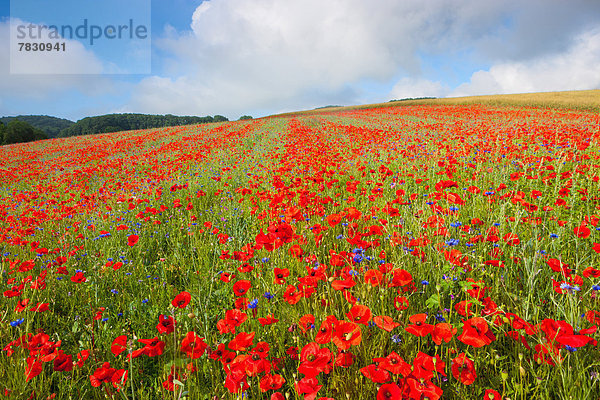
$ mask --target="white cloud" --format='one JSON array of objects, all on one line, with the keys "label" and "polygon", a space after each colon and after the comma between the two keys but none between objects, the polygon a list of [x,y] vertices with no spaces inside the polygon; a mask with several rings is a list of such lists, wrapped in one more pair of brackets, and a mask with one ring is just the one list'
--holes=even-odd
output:
[{"label": "white cloud", "polygon": [[432,81],[421,78],[411,78],[405,77],[396,83],[389,95],[389,99],[397,99],[423,97],[443,97],[449,92],[449,88],[445,85],[438,81]]},{"label": "white cloud", "polygon": [[[75,71],[79,68],[89,68],[94,71],[101,71],[102,66],[93,54],[85,50],[79,42],[73,41],[67,41],[70,50],[60,54],[56,53],[55,57],[40,59],[39,53],[31,52],[30,59],[26,59],[26,64],[14,64],[18,71],[28,72],[28,74],[10,74],[11,57],[10,38],[10,20],[0,21],[0,106],[4,110],[10,109],[11,103],[10,99],[30,99],[38,101],[52,100],[63,93],[73,89],[91,96],[108,92],[114,89],[111,81],[104,77],[96,76],[92,79],[88,76],[63,74],[67,71]],[[43,63],[44,71],[52,71],[58,74],[35,74],[35,67]]]},{"label": "white cloud", "polygon": [[494,65],[488,70],[477,71],[471,77],[470,82],[461,85],[451,92],[450,96],[461,96],[483,94],[499,94],[550,91],[596,89],[600,88],[600,29],[594,29],[579,35],[573,42],[572,47],[561,53],[543,56],[524,62],[505,62]]},{"label": "white cloud", "polygon": [[192,19],[191,31],[178,35],[171,31],[163,40],[155,40],[157,47],[173,56],[165,65],[166,75],[145,78],[132,95],[131,109],[152,112],[193,113],[240,113],[256,109],[279,109],[289,103],[298,107],[323,104],[323,94],[327,94],[329,102],[338,94],[353,92],[357,97],[337,100],[345,103],[356,101],[360,94],[358,88],[365,80],[378,83],[387,82],[400,73],[418,75],[421,69],[418,51],[438,51],[442,42],[462,49],[485,30],[500,24],[503,16],[502,6],[492,2],[477,4],[467,0],[404,1],[384,0],[369,2],[362,0],[285,0],[210,0],[197,7]]},{"label": "white cloud", "polygon": [[[41,25],[37,25],[18,19],[11,19],[7,24],[10,30],[10,40],[4,41],[2,47],[10,48],[10,74],[99,74],[103,72],[102,62],[95,56],[93,52],[88,50],[78,41],[53,36],[50,30]],[[26,51],[25,44],[43,45],[50,44],[52,51]],[[21,33],[25,34],[29,31],[33,33],[35,40],[29,39],[19,39]],[[19,45],[20,40],[24,45]]]}]

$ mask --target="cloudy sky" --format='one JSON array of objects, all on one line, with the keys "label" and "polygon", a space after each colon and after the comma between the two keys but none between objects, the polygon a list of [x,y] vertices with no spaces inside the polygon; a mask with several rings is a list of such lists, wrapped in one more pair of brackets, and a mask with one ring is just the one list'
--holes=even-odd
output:
[{"label": "cloudy sky", "polygon": [[[142,21],[149,27],[148,49],[124,47],[111,40],[90,45],[84,41],[66,40],[70,50],[47,59],[30,58],[17,64],[11,39],[11,23],[32,24],[45,23],[39,7],[12,9],[8,0],[0,0],[0,116],[23,114],[45,114],[76,120],[87,116],[118,112],[188,115],[224,115],[231,119],[247,114],[257,116],[334,104],[343,105],[379,102],[408,97],[432,96],[436,97],[600,88],[600,1],[596,0],[324,0],[136,0],[136,7],[121,6],[110,9],[103,21],[101,13],[66,7],[61,11],[64,23],[74,24],[85,17],[105,27],[117,17]],[[61,3],[69,0],[12,0],[20,4]],[[29,58],[46,56],[21,53]]]}]

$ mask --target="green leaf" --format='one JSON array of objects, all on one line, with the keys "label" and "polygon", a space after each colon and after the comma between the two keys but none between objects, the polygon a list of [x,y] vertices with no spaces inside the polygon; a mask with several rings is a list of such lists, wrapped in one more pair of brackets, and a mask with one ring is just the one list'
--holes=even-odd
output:
[{"label": "green leaf", "polygon": [[436,308],[440,308],[440,298],[439,294],[433,294],[427,299],[425,303],[427,307],[431,309]]},{"label": "green leaf", "polygon": [[180,381],[176,379],[173,379],[173,383],[182,387],[185,385]]}]

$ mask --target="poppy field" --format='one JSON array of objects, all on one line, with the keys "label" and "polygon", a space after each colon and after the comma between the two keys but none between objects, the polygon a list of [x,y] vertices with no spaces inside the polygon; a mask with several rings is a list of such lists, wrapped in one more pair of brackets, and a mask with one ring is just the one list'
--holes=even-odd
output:
[{"label": "poppy field", "polygon": [[525,107],[443,106],[428,105],[355,110],[67,138],[0,147],[0,350],[0,399],[379,399],[600,399],[600,146],[600,116],[596,112]]}]

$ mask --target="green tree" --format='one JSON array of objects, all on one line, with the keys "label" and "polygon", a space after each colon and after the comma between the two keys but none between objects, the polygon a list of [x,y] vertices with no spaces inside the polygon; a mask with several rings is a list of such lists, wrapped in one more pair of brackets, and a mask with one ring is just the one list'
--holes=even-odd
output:
[{"label": "green tree", "polygon": [[253,118],[253,117],[248,115],[244,115],[240,117],[239,120],[252,120]]},{"label": "green tree", "polygon": [[29,124],[15,119],[8,123],[4,137],[5,144],[10,144],[24,142],[30,142],[35,140],[35,128]]},{"label": "green tree", "polygon": [[4,143],[4,138],[6,129],[6,125],[5,127],[4,123],[0,122],[0,145],[3,145]]},{"label": "green tree", "polygon": [[220,115],[216,115],[213,117],[213,121],[216,122],[225,122],[229,120],[225,117]]}]

